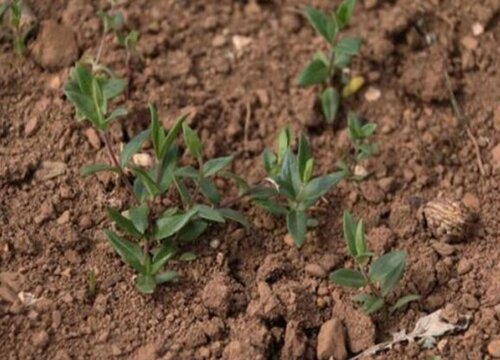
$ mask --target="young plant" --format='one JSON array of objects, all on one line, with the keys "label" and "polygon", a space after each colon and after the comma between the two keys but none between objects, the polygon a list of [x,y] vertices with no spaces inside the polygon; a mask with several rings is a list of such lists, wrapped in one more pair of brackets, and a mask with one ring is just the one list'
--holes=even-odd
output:
[{"label": "young plant", "polygon": [[14,51],[18,56],[22,56],[26,50],[25,37],[26,37],[21,28],[22,6],[21,0],[14,0],[0,5],[0,23],[9,13],[9,26],[11,30],[12,42]]},{"label": "young plant", "polygon": [[[184,122],[186,116],[181,116],[169,131],[165,132],[158,119],[156,109],[150,104],[151,127],[138,134],[127,143],[118,157],[109,139],[108,128],[112,120],[127,113],[125,109],[119,108],[110,113],[107,106],[109,101],[123,91],[123,80],[117,84],[116,80],[96,76],[80,64],[76,64],[66,88],[66,96],[74,105],[79,118],[88,120],[99,132],[103,138],[110,156],[111,164],[96,164],[83,167],[80,172],[85,176],[102,171],[110,171],[118,173],[127,186],[135,201],[135,205],[122,212],[112,208],[108,209],[109,216],[119,230],[132,240],[126,239],[113,230],[105,230],[105,234],[114,249],[126,263],[136,270],[138,274],[135,281],[136,288],[141,292],[147,294],[153,293],[157,285],[173,280],[177,275],[172,271],[161,271],[165,264],[175,255],[182,244],[194,241],[202,235],[211,223],[224,223],[228,220],[237,221],[246,226],[246,220],[240,213],[232,209],[218,206],[222,197],[213,182],[213,178],[231,163],[232,157],[223,157],[204,161],[202,154],[202,144],[197,134]],[[182,131],[187,150],[197,161],[197,168],[190,166],[178,167],[179,151],[176,141]],[[183,203],[183,211],[176,207],[160,210],[157,206],[159,198],[168,194],[171,188],[176,189]],[[153,162],[150,167],[142,167],[135,164],[133,160],[134,155],[140,151],[147,140],[152,144]],[[181,259],[192,260],[192,254],[184,255]],[[129,179],[128,174],[133,174],[133,183]],[[189,182],[195,190],[190,192]]]},{"label": "young plant", "polygon": [[290,128],[285,128],[278,137],[278,150],[276,154],[268,148],[263,151],[263,161],[265,170],[267,174],[267,180],[273,184],[275,188],[267,188],[255,189],[250,196],[257,204],[275,215],[286,215],[287,228],[294,241],[296,247],[300,248],[303,244],[306,236],[307,226],[314,224],[314,219],[307,215],[307,210],[320,198],[328,192],[330,188],[339,182],[342,178],[342,174],[337,173],[313,178],[314,159],[305,136],[301,135],[299,139],[298,153],[294,154],[291,148],[292,135]]},{"label": "young plant", "polygon": [[[353,288],[360,289],[368,286],[370,292],[363,292],[355,296],[353,300],[361,304],[362,310],[367,314],[372,314],[384,308],[387,304],[387,297],[391,294],[398,284],[404,274],[406,259],[406,251],[392,251],[373,260],[375,254],[368,249],[365,237],[364,225],[363,220],[357,221],[349,212],[344,212],[343,221],[343,227],[344,237],[349,253],[356,263],[359,270],[345,269],[340,269],[335,271],[330,274],[330,281],[338,285]],[[400,298],[390,307],[391,313],[411,302],[419,299],[420,295],[410,294]]]},{"label": "young plant", "polygon": [[356,174],[355,167],[363,161],[368,159],[377,153],[378,149],[377,144],[370,141],[377,127],[376,123],[362,123],[359,117],[355,114],[351,112],[348,116],[348,136],[351,141],[354,153],[347,161],[340,161],[337,165],[340,171],[344,173],[347,178],[351,178],[355,180],[362,180],[365,176],[362,174]]},{"label": "young plant", "polygon": [[328,54],[319,51],[314,55],[312,60],[298,77],[298,85],[305,87],[318,85],[322,88],[320,97],[323,114],[328,124],[334,123],[340,104],[340,98],[339,89],[341,84],[343,85],[342,96],[347,97],[354,93],[363,85],[364,81],[362,77],[354,77],[349,79],[347,70],[353,57],[357,54],[361,46],[361,39],[357,37],[344,37],[339,39],[339,33],[347,27],[350,22],[357,0],[344,0],[338,8],[328,15],[312,7],[307,7],[305,15],[313,28],[328,44]]}]

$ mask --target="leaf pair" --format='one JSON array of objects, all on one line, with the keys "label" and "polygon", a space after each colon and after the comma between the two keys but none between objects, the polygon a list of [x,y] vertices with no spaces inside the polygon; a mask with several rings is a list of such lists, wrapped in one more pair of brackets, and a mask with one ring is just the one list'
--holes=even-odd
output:
[{"label": "leaf pair", "polygon": [[149,254],[145,254],[139,245],[130,241],[123,239],[111,230],[105,230],[105,234],[115,251],[122,257],[123,261],[135,269],[139,274],[136,280],[136,288],[142,293],[149,294],[153,293],[157,285],[174,280],[177,276],[177,272],[169,271],[160,273],[161,269],[165,264],[175,253],[175,248],[170,245],[165,245],[156,252],[152,258]]},{"label": "leaf pair", "polygon": [[72,102],[75,107],[78,118],[89,120],[99,131],[106,131],[112,121],[127,114],[126,109],[119,107],[108,114],[108,102],[123,92],[127,86],[126,81],[113,77],[109,78],[95,76],[80,63],[76,63],[75,67],[71,70],[70,77],[66,85],[64,93],[68,99]]},{"label": "leaf pair", "polygon": [[[344,236],[349,254],[354,258],[360,269],[360,271],[349,269],[340,269],[335,271],[330,274],[330,281],[339,285],[358,289],[369,285],[372,290],[376,288],[375,293],[369,294],[362,293],[355,296],[353,300],[360,303],[362,308],[365,313],[370,314],[380,310],[385,304],[385,297],[389,295],[395,288],[401,279],[404,273],[406,261],[406,251],[393,251],[383,255],[371,262],[368,273],[364,270],[365,264],[374,254],[368,250],[365,236],[364,225],[362,220],[357,221],[350,213],[344,211],[343,222],[343,226]],[[397,303],[392,307],[393,311],[407,304],[407,303],[418,299],[419,295],[408,295],[399,299]]]},{"label": "leaf pair", "polygon": [[360,119],[353,113],[350,113],[348,117],[348,135],[352,142],[355,148],[356,152],[356,162],[364,160],[372,156],[376,153],[378,149],[377,145],[368,141],[369,139],[374,133],[377,127],[376,123],[370,123],[362,124]]}]

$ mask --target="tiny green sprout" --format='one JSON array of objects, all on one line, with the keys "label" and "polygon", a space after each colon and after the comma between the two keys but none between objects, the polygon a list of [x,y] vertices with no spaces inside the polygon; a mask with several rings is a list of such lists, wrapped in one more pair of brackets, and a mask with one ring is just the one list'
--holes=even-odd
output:
[{"label": "tiny green sprout", "polygon": [[301,247],[304,242],[308,225],[315,223],[314,219],[307,215],[307,210],[329,191],[331,187],[338,183],[342,178],[342,174],[336,173],[313,178],[314,160],[306,136],[300,135],[297,155],[291,149],[292,134],[290,128],[285,128],[278,136],[278,150],[276,154],[268,148],[263,151],[263,162],[268,182],[272,183],[274,187],[258,187],[252,190],[249,196],[257,204],[273,214],[286,216],[287,228],[297,247]]},{"label": "tiny green sprout", "polygon": [[338,34],[347,27],[352,17],[356,0],[344,0],[337,9],[328,15],[315,8],[311,7],[306,8],[305,15],[312,27],[328,43],[328,54],[319,51],[314,55],[311,61],[301,73],[298,78],[298,84],[304,87],[316,85],[322,85],[322,91],[320,96],[322,111],[326,121],[330,124],[334,122],[339,109],[341,96],[338,89],[339,80],[344,86],[342,96],[347,97],[356,92],[363,84],[364,80],[360,76],[349,79],[347,70],[353,57],[358,54],[362,41],[357,37],[344,37],[339,40]]},{"label": "tiny green sprout", "polygon": [[340,172],[344,173],[346,178],[350,178],[356,180],[362,180],[366,176],[363,174],[356,174],[355,166],[368,159],[377,153],[378,149],[378,145],[370,141],[377,127],[376,123],[362,123],[361,119],[352,112],[348,114],[348,136],[351,142],[354,152],[354,154],[344,161],[338,162],[337,166]]},{"label": "tiny green sprout", "polygon": [[12,43],[14,51],[18,56],[22,56],[26,50],[26,46],[25,42],[26,34],[24,34],[21,28],[22,12],[22,0],[14,0],[0,5],[0,20],[2,23],[4,18],[9,14],[9,26],[11,30],[12,34]]},{"label": "tiny green sprout", "polygon": [[88,287],[88,294],[90,298],[95,298],[95,297],[97,293],[97,279],[96,272],[94,268],[93,268],[89,271],[87,283]]},{"label": "tiny green sprout", "polygon": [[[344,212],[343,221],[343,228],[344,236],[349,254],[352,256],[357,265],[359,270],[345,269],[340,269],[335,271],[330,274],[330,281],[338,285],[359,289],[368,286],[369,293],[363,292],[353,297],[354,301],[360,303],[363,311],[367,314],[372,314],[384,308],[387,304],[387,298],[394,290],[403,276],[405,268],[406,260],[407,255],[405,251],[392,251],[381,256],[373,260],[375,254],[369,250],[366,241],[363,219],[358,221],[348,212]],[[420,295],[410,294],[401,297],[390,307],[391,313],[401,308],[411,302],[419,299]]]}]

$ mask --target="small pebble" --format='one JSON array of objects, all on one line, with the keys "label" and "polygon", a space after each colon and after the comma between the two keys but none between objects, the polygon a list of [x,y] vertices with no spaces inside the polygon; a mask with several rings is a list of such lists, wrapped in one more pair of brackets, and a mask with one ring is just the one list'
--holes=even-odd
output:
[{"label": "small pebble", "polygon": [[86,230],[92,227],[93,223],[91,218],[87,215],[82,215],[84,216],[81,216],[78,223],[79,227],[83,230]]},{"label": "small pebble", "polygon": [[43,330],[36,333],[32,336],[32,341],[34,346],[40,348],[44,348],[48,345],[49,341],[49,337],[46,331],[44,330]]},{"label": "small pebble", "polygon": [[94,128],[87,128],[85,131],[85,137],[86,135],[88,141],[93,148],[97,150],[99,150],[101,147],[101,140],[98,133],[97,132]]},{"label": "small pebble", "polygon": [[458,264],[457,267],[457,272],[459,275],[463,275],[467,273],[472,270],[472,264],[469,260],[463,259],[461,259]]},{"label": "small pebble", "polygon": [[443,242],[435,241],[433,242],[432,243],[432,248],[440,255],[445,257],[453,255],[455,251],[455,247],[449,244]]},{"label": "small pebble", "polygon": [[373,87],[369,87],[365,93],[364,95],[365,99],[369,102],[374,102],[381,98],[381,91],[378,89]]},{"label": "small pebble", "polygon": [[39,125],[38,118],[39,117],[33,117],[26,123],[24,131],[26,137],[30,137],[35,134],[38,129],[38,123]]},{"label": "small pebble", "polygon": [[480,303],[479,302],[473,295],[469,294],[464,294],[462,297],[462,303],[467,309],[471,309],[472,310],[477,309],[480,307]]},{"label": "small pebble", "polygon": [[477,49],[478,45],[478,40],[471,36],[465,36],[465,37],[461,39],[461,44],[467,49],[472,51],[473,50]]},{"label": "small pebble", "polygon": [[218,239],[215,239],[211,240],[209,244],[211,248],[216,249],[220,246],[220,240]]},{"label": "small pebble", "polygon": [[322,278],[326,277],[327,273],[326,272],[320,265],[313,263],[309,264],[307,264],[304,269],[306,273],[310,275],[315,277]]},{"label": "small pebble", "polygon": [[478,36],[484,33],[484,26],[480,23],[477,22],[472,25],[472,32],[474,36]]},{"label": "small pebble", "polygon": [[286,234],[284,238],[284,240],[285,244],[291,247],[292,247],[296,246],[294,244],[293,238],[290,234]]}]

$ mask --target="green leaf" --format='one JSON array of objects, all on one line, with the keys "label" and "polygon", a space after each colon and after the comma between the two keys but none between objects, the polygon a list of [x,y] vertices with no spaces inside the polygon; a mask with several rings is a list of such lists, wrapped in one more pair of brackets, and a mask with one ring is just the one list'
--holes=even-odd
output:
[{"label": "green leaf", "polygon": [[367,138],[371,136],[375,131],[377,127],[378,126],[374,123],[368,123],[363,126],[362,125],[361,131],[363,135],[364,138]]},{"label": "green leaf", "polygon": [[118,168],[115,167],[108,164],[101,163],[97,163],[99,164],[86,165],[80,168],[80,174],[83,176],[87,176],[98,172],[107,171],[111,171],[116,173],[120,173],[119,172]]},{"label": "green leaf", "polygon": [[334,283],[338,285],[343,286],[354,288],[360,288],[366,285],[366,280],[360,272],[354,270],[348,269],[340,269],[331,273],[329,277],[330,282]]},{"label": "green leaf", "polygon": [[391,292],[403,276],[406,260],[406,251],[393,251],[382,256],[377,259],[371,264],[369,274],[370,279],[375,282],[380,282],[382,294],[384,296]]},{"label": "green leaf", "polygon": [[133,30],[129,32],[125,39],[125,44],[127,48],[130,52],[134,52],[136,51],[136,47],[139,37],[139,32],[135,30]]},{"label": "green leaf", "polygon": [[166,149],[168,149],[173,145],[183,126],[184,122],[187,117],[188,114],[184,114],[179,117],[176,120],[174,124],[167,134],[164,141],[162,152],[166,151]]},{"label": "green leaf", "polygon": [[78,89],[84,94],[90,96],[92,93],[92,80],[93,76],[91,72],[84,66],[79,62],[77,62],[71,72],[71,78],[75,80],[78,85]]},{"label": "green leaf", "polygon": [[195,253],[191,252],[184,252],[179,258],[180,261],[184,261],[188,262],[196,260],[197,257]]},{"label": "green leaf", "polygon": [[235,210],[227,208],[218,209],[219,212],[224,218],[237,222],[247,228],[251,225],[249,223],[246,219],[243,214]]},{"label": "green leaf", "polygon": [[288,231],[292,236],[295,246],[299,249],[303,244],[305,239],[307,224],[307,217],[304,211],[292,210],[288,212],[286,219],[287,221],[287,227]]},{"label": "green leaf", "polygon": [[362,309],[364,313],[368,315],[373,313],[379,310],[384,306],[384,302],[383,299],[376,296],[375,296],[362,293],[353,297],[354,301],[362,303]]},{"label": "green leaf", "polygon": [[120,157],[120,165],[125,168],[130,158],[135,154],[141,149],[143,144],[147,139],[149,137],[150,131],[149,129],[143,131],[130,140],[124,147]]},{"label": "green leaf", "polygon": [[306,174],[307,176],[307,174],[306,170],[308,161],[312,158],[311,150],[310,149],[306,138],[302,133],[299,140],[298,156],[297,154],[298,158],[299,173],[301,178],[303,182],[307,182],[308,180]]},{"label": "green leaf", "polygon": [[197,239],[204,233],[208,226],[208,223],[202,220],[196,220],[189,223],[183,228],[179,232],[179,240],[182,242],[191,242]]},{"label": "green leaf", "polygon": [[321,100],[322,110],[326,120],[329,124],[333,123],[336,117],[339,108],[340,98],[337,90],[332,87],[328,87],[321,95]]},{"label": "green leaf", "polygon": [[337,26],[333,17],[329,17],[327,16],[319,10],[309,6],[306,9],[306,16],[308,20],[311,25],[327,42],[332,43],[336,35],[337,30]]},{"label": "green leaf", "polygon": [[203,164],[203,168],[202,172],[205,177],[209,177],[214,175],[226,167],[229,166],[232,160],[232,156],[228,156],[226,157],[222,157],[211,159],[207,161]]},{"label": "green leaf", "polygon": [[276,155],[268,148],[265,148],[262,154],[263,163],[264,167],[265,170],[268,175],[272,175],[273,172],[276,165],[277,159]]},{"label": "green leaf", "polygon": [[312,177],[314,164],[314,159],[312,158],[306,162],[306,167],[305,167],[302,181],[305,183],[308,183]]},{"label": "green leaf", "polygon": [[80,114],[85,118],[89,120],[96,127],[101,130],[103,130],[102,125],[100,122],[98,114],[91,97],[82,93],[77,92],[68,90],[65,90],[65,94],[68,99],[72,102]]},{"label": "green leaf", "polygon": [[246,180],[244,179],[240,176],[233,173],[229,171],[223,171],[219,174],[223,177],[229,180],[230,180],[234,181],[237,185],[240,192],[240,193],[244,193],[248,191],[250,187]]},{"label": "green leaf", "polygon": [[107,102],[104,96],[102,86],[96,78],[92,78],[92,99],[96,115],[97,116],[96,121],[96,126],[103,130],[107,128],[107,124],[104,120],[104,115],[107,111]]},{"label": "green leaf", "polygon": [[336,14],[336,18],[339,30],[341,30],[347,26],[350,22],[356,3],[356,0],[344,0],[341,4],[337,9]]},{"label": "green leaf", "polygon": [[184,137],[184,140],[189,151],[199,162],[202,157],[202,146],[200,138],[198,136],[195,131],[190,128],[186,123],[183,123],[182,125]]},{"label": "green leaf", "polygon": [[248,191],[247,195],[250,199],[255,200],[261,200],[259,199],[265,200],[277,195],[278,195],[278,193],[276,189],[265,186],[258,186]]},{"label": "green leaf", "polygon": [[146,202],[140,205],[141,206],[131,208],[128,212],[128,217],[131,221],[136,229],[143,235],[148,227],[148,222],[149,208]]},{"label": "green leaf", "polygon": [[150,271],[153,275],[159,272],[159,270],[163,267],[166,262],[174,256],[176,248],[170,243],[165,243],[161,248],[154,256],[152,262],[151,269]]},{"label": "green leaf", "polygon": [[318,199],[326,194],[330,190],[332,186],[336,185],[341,179],[338,175],[327,175],[318,177],[311,180],[305,187],[301,194],[299,199],[303,204],[306,208],[314,204]]},{"label": "green leaf", "polygon": [[168,271],[158,274],[156,274],[155,279],[156,284],[158,285],[175,280],[178,276],[177,272],[173,271]]},{"label": "green leaf", "polygon": [[135,284],[138,291],[144,294],[150,294],[154,293],[156,287],[156,283],[155,278],[153,275],[145,274],[139,274],[136,280]]},{"label": "green leaf", "polygon": [[296,158],[290,149],[286,153],[283,162],[281,172],[279,179],[276,179],[278,184],[280,187],[280,192],[286,193],[285,197],[286,196],[293,199],[298,195],[302,187],[301,179],[299,173],[299,169]]},{"label": "green leaf", "polygon": [[190,206],[191,202],[192,202],[192,198],[188,189],[182,178],[175,176],[174,179],[174,183],[178,191],[182,201],[185,206]]},{"label": "green leaf", "polygon": [[291,128],[287,126],[279,133],[278,138],[278,163],[281,163],[285,156],[285,155],[289,148],[291,144],[292,138],[292,133]]},{"label": "green leaf", "polygon": [[217,222],[224,223],[225,221],[224,217],[219,213],[218,209],[215,209],[205,205],[198,205],[194,207],[198,212],[198,214],[201,218],[215,222]]},{"label": "green leaf", "polygon": [[356,233],[357,223],[353,216],[349,212],[345,211],[343,215],[343,228],[344,238],[346,242],[349,252],[352,257],[356,257],[358,254],[356,244]]},{"label": "green leaf", "polygon": [[360,254],[365,254],[366,250],[365,231],[363,220],[360,220],[357,225],[356,229],[355,238],[356,249],[356,253],[359,257]]},{"label": "green leaf", "polygon": [[127,233],[127,234],[140,238],[142,237],[142,233],[138,230],[137,229],[132,221],[120,214],[117,210],[112,208],[108,208],[108,214],[110,218],[114,221],[119,228]]},{"label": "green leaf", "polygon": [[217,204],[221,201],[221,196],[217,190],[217,189],[214,184],[207,179],[205,178],[201,178],[199,183],[201,192],[205,197],[209,199],[212,204]]},{"label": "green leaf", "polygon": [[328,80],[329,72],[328,68],[323,61],[318,59],[313,59],[307,66],[299,76],[298,79],[298,86],[309,86],[313,85],[320,84]]},{"label": "green leaf", "polygon": [[391,308],[391,312],[393,312],[403,307],[409,303],[415,301],[419,300],[421,297],[420,295],[414,294],[408,294],[398,299],[398,300]]},{"label": "green leaf", "polygon": [[169,237],[173,235],[183,228],[193,217],[197,212],[196,208],[183,214],[179,214],[170,216],[166,216],[158,219],[154,227],[152,236],[154,240],[161,240]]},{"label": "green leaf", "polygon": [[108,124],[112,122],[112,121],[120,117],[126,116],[128,113],[128,112],[125,108],[121,107],[119,107],[112,111],[110,115],[108,117],[107,115],[106,122]]},{"label": "green leaf", "polygon": [[256,200],[254,201],[256,205],[261,207],[268,211],[269,212],[274,215],[283,215],[287,214],[287,209],[276,202],[269,199],[259,199],[261,200]]},{"label": "green leaf", "polygon": [[165,139],[165,132],[158,119],[158,115],[156,109],[153,104],[149,104],[149,110],[151,122],[151,131],[153,148],[155,152],[157,159],[160,159],[162,154],[163,146]]},{"label": "green leaf", "polygon": [[369,144],[362,144],[358,145],[358,150],[359,152],[356,157],[357,161],[361,161],[365,159],[370,157],[376,153],[377,153],[378,149],[377,144],[373,144],[371,143]]},{"label": "green leaf", "polygon": [[159,189],[156,183],[155,182],[148,173],[143,169],[139,167],[135,166],[131,167],[132,172],[138,177],[143,185],[147,190],[151,197],[155,196],[159,193]]},{"label": "green leaf", "polygon": [[197,170],[191,166],[187,166],[183,167],[176,169],[175,174],[176,176],[181,177],[195,179],[197,179],[199,176],[198,170]]},{"label": "green leaf", "polygon": [[140,273],[144,273],[145,269],[143,263],[144,256],[143,255],[143,251],[140,246],[127,240],[123,239],[110,230],[103,230],[106,236],[114,249],[122,258],[125,262],[136,270]]},{"label": "green leaf", "polygon": [[335,67],[339,68],[343,68],[347,67],[350,63],[352,57],[358,53],[362,43],[362,39],[355,37],[346,37],[339,41],[333,50],[335,57],[334,63]]},{"label": "green leaf", "polygon": [[123,79],[116,77],[112,77],[108,79],[107,79],[103,85],[102,89],[103,95],[106,100],[110,100],[118,96],[124,92],[127,86],[127,81]]}]

